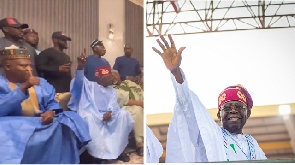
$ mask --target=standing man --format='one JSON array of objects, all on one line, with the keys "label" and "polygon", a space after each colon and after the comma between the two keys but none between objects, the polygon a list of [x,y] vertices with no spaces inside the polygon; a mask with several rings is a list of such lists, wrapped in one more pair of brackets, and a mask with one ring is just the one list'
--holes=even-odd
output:
[{"label": "standing man", "polygon": [[[28,24],[24,24],[19,22],[16,18],[8,17],[1,20],[0,21],[0,28],[2,31],[4,35],[4,37],[0,38],[0,49],[13,45],[20,47],[28,48],[27,49],[27,50],[30,56],[30,58],[32,65],[33,71],[33,75],[38,76],[35,65],[35,60],[36,54],[35,49],[23,40],[23,29],[29,28]],[[0,60],[0,75],[4,74],[4,69],[2,64]]]},{"label": "standing man", "polygon": [[[53,85],[56,90],[56,99],[61,105],[64,110],[68,109],[67,108],[67,102],[70,98],[70,94],[69,93],[70,89],[71,75],[71,61],[69,56],[63,52],[63,50],[68,48],[67,43],[67,41],[71,41],[71,38],[67,36],[61,31],[57,31],[52,34],[53,47],[46,49],[39,54],[38,59],[37,68],[38,70],[51,85]],[[65,100],[61,104],[60,100]]]},{"label": "standing man", "polygon": [[86,78],[90,81],[96,82],[97,78],[95,76],[95,71],[98,67],[107,65],[110,66],[109,62],[104,58],[101,56],[104,56],[106,54],[106,50],[102,42],[97,39],[96,39],[91,43],[90,47],[91,47],[93,51],[93,55],[91,55],[89,56],[87,61],[84,67],[84,73]]},{"label": "standing man", "polygon": [[38,47],[39,39],[38,32],[37,32],[33,29],[25,29],[24,32],[24,40],[34,48],[37,55],[38,55],[40,54],[40,50],[39,52]]},{"label": "standing man", "polygon": [[118,71],[120,75],[121,79],[122,80],[128,79],[127,78],[127,76],[131,76],[133,77],[140,76],[141,72],[140,67],[140,65],[137,59],[131,57],[133,50],[130,44],[126,44],[125,46],[124,44],[124,51],[125,55],[116,58],[115,63],[113,67],[113,69]]},{"label": "standing man", "polygon": [[179,162],[183,163],[188,162],[205,162],[228,161],[255,160],[260,160],[267,159],[264,153],[256,141],[251,135],[243,134],[243,128],[251,114],[251,110],[253,106],[253,101],[248,91],[240,85],[230,86],[223,90],[218,97],[218,118],[221,122],[222,126],[219,126],[212,118],[195,93],[189,89],[187,79],[184,73],[180,67],[181,61],[181,55],[185,47],[182,47],[177,50],[171,35],[168,35],[171,44],[170,46],[163,36],[160,35],[162,42],[158,39],[157,41],[163,52],[161,52],[153,47],[153,50],[162,57],[167,68],[170,72],[177,98],[172,119],[168,129],[166,151],[166,163],[174,163]]}]

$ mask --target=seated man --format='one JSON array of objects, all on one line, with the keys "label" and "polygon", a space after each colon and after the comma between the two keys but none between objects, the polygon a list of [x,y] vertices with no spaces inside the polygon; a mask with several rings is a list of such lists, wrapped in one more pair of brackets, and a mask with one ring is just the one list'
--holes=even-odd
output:
[{"label": "seated man", "polygon": [[121,108],[126,110],[130,112],[135,122],[134,129],[135,138],[137,150],[136,151],[139,156],[143,156],[143,139],[144,135],[143,130],[143,120],[144,116],[143,111],[143,91],[139,85],[134,82],[127,80],[121,81],[119,73],[115,70],[112,70],[112,73],[116,80],[114,87],[115,88],[117,92],[118,102]]},{"label": "seated man", "polygon": [[111,73],[111,70],[109,66],[104,66],[100,67],[95,71],[95,75],[97,78],[97,82],[89,81],[84,75],[83,67],[88,58],[82,55],[78,58],[78,65],[75,76],[71,83],[71,98],[68,107],[72,110],[77,111],[80,116],[88,123],[90,134],[92,141],[87,146],[87,150],[90,155],[96,158],[103,159],[103,163],[109,163],[120,156],[125,157],[126,155],[122,153],[128,143],[128,137],[134,125],[134,121],[129,112],[120,108],[117,102],[116,90],[112,88],[113,81],[114,79]]},{"label": "seated man", "polygon": [[26,49],[17,47],[13,45],[11,47],[7,47],[0,52],[4,70],[5,76],[0,76],[0,135],[0,164],[18,164],[22,163],[27,164],[75,164],[79,163],[79,149],[85,145],[91,140],[89,134],[87,125],[77,113],[73,112],[62,112],[58,103],[54,100],[55,90],[46,80],[32,75],[32,70],[30,58]]}]

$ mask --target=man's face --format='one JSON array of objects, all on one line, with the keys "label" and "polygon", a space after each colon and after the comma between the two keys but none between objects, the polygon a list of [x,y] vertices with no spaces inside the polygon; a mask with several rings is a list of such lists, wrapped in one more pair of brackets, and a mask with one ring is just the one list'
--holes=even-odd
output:
[{"label": "man's face", "polygon": [[10,60],[5,62],[5,69],[7,72],[7,74],[9,74],[13,76],[18,78],[19,82],[23,82],[27,80],[29,78],[30,74],[29,72],[32,72],[32,65],[30,59],[16,59],[14,60]]},{"label": "man's face", "polygon": [[126,44],[124,48],[124,51],[125,55],[130,56],[131,56],[132,52],[132,49],[130,45]]},{"label": "man's face", "polygon": [[10,36],[15,39],[23,39],[23,28],[19,27],[14,27],[6,26],[8,27],[3,27],[4,32],[5,32]]},{"label": "man's face", "polygon": [[68,48],[67,43],[67,39],[61,38],[62,39],[58,39],[57,42],[59,47],[63,49],[67,49]]},{"label": "man's face", "polygon": [[98,76],[98,82],[96,82],[104,87],[107,87],[111,85],[113,85],[113,83],[115,79],[113,75],[111,74],[107,75],[104,75]]},{"label": "man's face", "polygon": [[31,46],[36,47],[38,46],[39,38],[38,34],[36,33],[29,33],[25,35],[24,36],[25,41],[31,45]]},{"label": "man's face", "polygon": [[217,115],[220,120],[221,120],[223,127],[227,130],[232,133],[242,133],[242,129],[245,124],[247,120],[250,116],[251,112],[244,104],[239,101],[231,101],[227,102],[221,106],[220,110]]},{"label": "man's face", "polygon": [[93,48],[94,52],[98,54],[100,56],[104,56],[106,54],[106,50],[104,46],[97,46],[99,45],[96,46]]}]

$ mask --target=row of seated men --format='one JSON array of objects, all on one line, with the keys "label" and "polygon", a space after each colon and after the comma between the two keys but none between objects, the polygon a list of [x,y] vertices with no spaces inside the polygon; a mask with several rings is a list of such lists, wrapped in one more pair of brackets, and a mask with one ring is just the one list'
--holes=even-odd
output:
[{"label": "row of seated men", "polygon": [[[34,57],[27,47],[18,47],[13,44],[4,48],[1,52],[1,62],[3,70],[3,76],[0,76],[0,133],[0,156],[0,163],[64,163],[80,163],[79,155],[86,149],[89,154],[95,158],[103,159],[105,163],[110,163],[119,157],[125,155],[123,152],[128,143],[128,135],[134,129],[135,138],[137,143],[137,151],[139,155],[143,155],[143,91],[141,87],[134,82],[127,80],[122,81],[120,76],[117,71],[112,71],[110,65],[104,65],[97,68],[92,72],[96,81],[91,81],[85,77],[85,66],[89,60],[85,53],[78,57],[78,66],[73,79],[71,79],[69,92],[62,92],[63,96],[60,100],[64,98],[66,106],[61,107],[56,96],[62,96],[55,93],[57,90],[54,85],[42,78],[37,76],[38,72],[34,67],[32,56]],[[5,36],[0,39],[0,46],[3,39],[13,42],[12,35],[19,34],[18,39],[20,39],[22,29],[28,28],[28,25],[19,23],[15,18],[5,18],[0,21],[0,27]],[[53,40],[67,40],[70,38],[58,31],[55,35],[59,33],[59,37],[53,36]],[[42,56],[41,52],[38,56]]]}]

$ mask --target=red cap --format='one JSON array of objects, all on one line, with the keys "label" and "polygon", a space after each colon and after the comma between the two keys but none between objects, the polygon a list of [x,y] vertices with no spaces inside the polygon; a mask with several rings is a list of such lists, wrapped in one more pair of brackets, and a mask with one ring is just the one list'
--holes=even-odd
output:
[{"label": "red cap", "polygon": [[113,74],[111,72],[111,70],[110,66],[104,66],[97,68],[95,71],[95,76],[100,76]]}]

